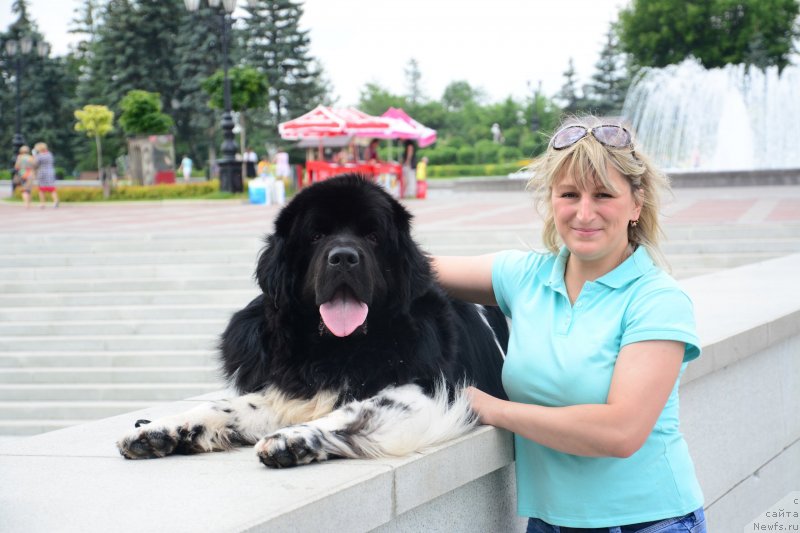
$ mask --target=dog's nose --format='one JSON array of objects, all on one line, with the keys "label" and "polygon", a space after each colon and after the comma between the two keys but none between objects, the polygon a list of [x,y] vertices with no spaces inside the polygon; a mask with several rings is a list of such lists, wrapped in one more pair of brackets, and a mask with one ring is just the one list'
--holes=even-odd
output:
[{"label": "dog's nose", "polygon": [[359,257],[358,253],[354,248],[350,247],[339,246],[332,248],[328,255],[328,264],[329,266],[341,268],[346,270],[356,266],[359,264]]}]

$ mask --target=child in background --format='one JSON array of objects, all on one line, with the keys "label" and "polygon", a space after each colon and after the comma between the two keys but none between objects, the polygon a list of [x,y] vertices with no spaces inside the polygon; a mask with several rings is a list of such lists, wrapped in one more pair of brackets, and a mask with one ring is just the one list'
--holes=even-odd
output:
[{"label": "child in background", "polygon": [[419,199],[425,199],[427,192],[427,172],[428,156],[421,158],[416,167],[416,176],[417,184],[416,197]]}]

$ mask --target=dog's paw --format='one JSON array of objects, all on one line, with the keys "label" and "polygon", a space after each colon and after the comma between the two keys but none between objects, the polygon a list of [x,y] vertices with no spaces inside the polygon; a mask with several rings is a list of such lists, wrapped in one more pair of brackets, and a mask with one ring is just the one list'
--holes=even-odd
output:
[{"label": "dog's paw", "polygon": [[123,436],[117,443],[120,454],[127,459],[142,459],[163,457],[174,453],[181,454],[192,454],[207,451],[198,442],[205,432],[205,428],[201,423],[192,426],[188,423],[177,425],[141,420],[136,422],[136,429]]},{"label": "dog's paw", "polygon": [[117,443],[120,454],[127,459],[140,459],[164,457],[174,452],[179,442],[179,428],[170,428],[160,425],[153,424],[141,425],[137,421],[137,428],[122,437]]},{"label": "dog's paw", "polygon": [[266,466],[272,468],[284,468],[307,464],[313,461],[322,461],[328,459],[328,454],[322,449],[321,440],[317,430],[306,426],[297,426],[282,429],[262,439],[254,446],[260,461]]}]

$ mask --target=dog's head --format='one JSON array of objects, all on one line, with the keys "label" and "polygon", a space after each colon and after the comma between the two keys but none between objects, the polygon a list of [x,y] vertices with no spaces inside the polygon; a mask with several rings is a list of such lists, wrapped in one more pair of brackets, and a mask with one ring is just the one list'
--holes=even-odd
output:
[{"label": "dog's head", "polygon": [[405,208],[377,185],[357,175],[345,175],[319,183],[299,192],[277,217],[274,233],[267,238],[267,246],[259,259],[256,276],[270,306],[290,310],[296,317],[318,313],[328,332],[340,337],[360,332],[369,315],[382,314],[395,315],[407,311],[416,295],[428,289],[430,282],[430,270],[428,262],[411,238],[410,225],[411,216]]}]

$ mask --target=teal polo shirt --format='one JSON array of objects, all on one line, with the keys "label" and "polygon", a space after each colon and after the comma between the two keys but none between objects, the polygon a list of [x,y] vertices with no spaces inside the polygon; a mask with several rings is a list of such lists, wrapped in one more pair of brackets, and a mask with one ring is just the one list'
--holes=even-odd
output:
[{"label": "teal polo shirt", "polygon": [[[686,344],[683,367],[700,354],[692,303],[673,278],[656,266],[643,246],[612,271],[593,282],[587,282],[573,306],[569,300],[563,276],[569,252],[564,247],[558,255],[518,251],[501,252],[494,257],[492,272],[493,289],[499,306],[513,322],[502,377],[506,392],[511,401],[549,406],[606,403],[616,360],[623,345],[648,340],[673,340]],[[678,380],[654,428],[642,448],[628,458],[592,458],[563,453],[515,435],[516,472],[519,514],[562,526],[589,528],[609,527],[684,515],[702,506],[703,499],[692,462],[678,423]]]}]

